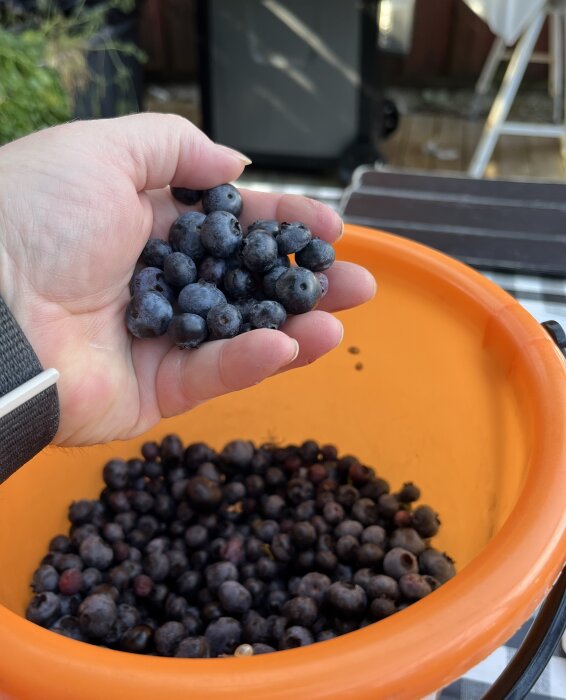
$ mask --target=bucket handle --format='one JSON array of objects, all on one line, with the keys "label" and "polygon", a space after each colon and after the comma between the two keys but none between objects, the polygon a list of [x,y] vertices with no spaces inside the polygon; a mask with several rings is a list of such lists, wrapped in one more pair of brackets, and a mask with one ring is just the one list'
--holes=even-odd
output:
[{"label": "bucket handle", "polygon": [[482,700],[524,700],[551,659],[554,651],[566,628],[566,567],[565,567],[544,602],[529,631],[512,660],[487,692],[482,696]]},{"label": "bucket handle", "polygon": [[[526,697],[549,662],[566,628],[566,566],[565,566],[544,602],[529,631],[512,660],[487,692],[483,695],[482,700],[521,700]],[[552,319],[541,324],[566,358],[566,333],[560,324]]]}]

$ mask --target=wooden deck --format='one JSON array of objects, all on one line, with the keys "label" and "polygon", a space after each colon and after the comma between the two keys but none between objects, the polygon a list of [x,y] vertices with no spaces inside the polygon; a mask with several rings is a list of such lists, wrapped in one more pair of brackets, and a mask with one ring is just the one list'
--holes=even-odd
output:
[{"label": "wooden deck", "polygon": [[[465,172],[483,128],[483,120],[474,121],[455,116],[431,113],[410,113],[402,116],[398,129],[383,145],[382,149],[390,165],[401,168],[447,172]],[[561,156],[559,139],[513,136],[502,136],[499,140],[492,159],[486,172],[486,177],[537,179],[566,181],[566,164]]]}]

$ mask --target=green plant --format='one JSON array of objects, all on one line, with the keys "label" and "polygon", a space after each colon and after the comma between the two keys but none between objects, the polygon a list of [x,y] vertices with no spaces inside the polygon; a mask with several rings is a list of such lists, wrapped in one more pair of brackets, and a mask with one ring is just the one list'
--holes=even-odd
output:
[{"label": "green plant", "polygon": [[122,59],[125,55],[133,55],[139,60],[144,60],[143,53],[134,45],[113,38],[104,27],[109,9],[118,9],[126,13],[133,9],[134,0],[111,0],[89,7],[82,0],[66,15],[50,0],[40,0],[33,12],[18,12],[14,9],[2,10],[0,33],[0,145],[36,130],[69,120],[73,114],[74,102],[80,91],[88,97],[91,115],[97,116],[98,106],[108,87],[103,78],[90,69],[88,59],[103,51],[115,66],[115,78],[122,100],[117,109],[123,113],[132,102],[133,88],[128,70]]}]

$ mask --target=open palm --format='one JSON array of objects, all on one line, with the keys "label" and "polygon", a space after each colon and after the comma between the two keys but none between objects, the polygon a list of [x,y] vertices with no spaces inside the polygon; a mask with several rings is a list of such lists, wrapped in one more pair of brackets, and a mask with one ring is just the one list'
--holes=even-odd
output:
[{"label": "open palm", "polygon": [[[237,179],[247,162],[237,153],[214,143],[189,122],[171,115],[143,114],[111,120],[71,123],[34,134],[0,148],[0,293],[29,339],[44,367],[56,367],[61,375],[58,385],[61,413],[60,427],[55,440],[58,444],[75,445],[130,438],[143,432],[164,417],[174,415],[223,393],[248,387],[280,370],[311,362],[341,342],[342,326],[328,312],[364,303],[376,291],[373,279],[363,268],[340,261],[329,272],[330,290],[316,311],[289,319],[282,332],[264,329],[252,331],[232,339],[210,342],[195,351],[180,351],[165,337],[142,341],[132,338],[125,329],[124,310],[129,299],[128,284],[144,244],[150,236],[166,238],[172,221],[186,209],[171,197],[168,185],[204,189]],[[317,235],[333,242],[341,233],[341,221],[333,211],[316,202],[299,197],[242,191],[244,199],[243,224],[262,218],[304,221]]]}]

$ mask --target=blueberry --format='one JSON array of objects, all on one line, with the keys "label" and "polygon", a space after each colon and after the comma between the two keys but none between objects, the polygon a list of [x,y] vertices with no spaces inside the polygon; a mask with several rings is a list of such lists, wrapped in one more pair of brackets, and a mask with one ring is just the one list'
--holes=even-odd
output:
[{"label": "blueberry", "polygon": [[199,347],[208,337],[208,331],[205,319],[201,316],[193,313],[181,313],[173,316],[167,331],[170,338],[178,347],[182,349]]},{"label": "blueberry", "polygon": [[109,595],[101,594],[92,594],[85,598],[81,604],[78,613],[80,629],[87,637],[102,638],[109,632],[117,617],[117,608],[115,602]]},{"label": "blueberry", "polygon": [[361,534],[360,540],[364,544],[368,543],[380,546],[381,548],[385,548],[386,538],[386,532],[384,528],[378,525],[371,525],[366,527]]},{"label": "blueberry", "polygon": [[170,568],[170,562],[166,554],[162,552],[155,552],[147,555],[143,560],[143,571],[151,578],[153,582],[161,582],[165,580],[169,574]]},{"label": "blueberry", "polygon": [[286,312],[284,308],[279,302],[271,300],[259,301],[251,308],[250,315],[250,323],[255,328],[261,328],[278,329],[286,321]]},{"label": "blueberry", "polygon": [[105,483],[112,489],[124,489],[129,485],[130,477],[128,465],[126,461],[118,459],[113,459],[106,463],[103,469],[102,475]]},{"label": "blueberry", "polygon": [[411,482],[406,482],[398,493],[397,496],[398,500],[403,503],[410,503],[416,501],[420,498],[420,489],[416,485]]},{"label": "blueberry", "polygon": [[223,277],[227,270],[227,262],[225,259],[208,256],[202,260],[198,268],[198,278],[211,283],[219,287],[222,283]]},{"label": "blueberry", "polygon": [[165,436],[161,442],[159,450],[162,462],[169,467],[174,463],[176,467],[180,463],[183,457],[183,443],[177,435],[173,434],[170,434]]},{"label": "blueberry", "polygon": [[41,565],[34,573],[32,583],[32,587],[35,593],[40,593],[48,591],[53,591],[57,590],[59,578],[59,575],[56,569],[50,565]]},{"label": "blueberry", "polygon": [[274,538],[279,532],[280,524],[273,520],[259,520],[254,523],[253,530],[256,536],[265,543],[271,543]]},{"label": "blueberry", "polygon": [[279,567],[277,562],[266,556],[261,556],[256,565],[257,569],[257,574],[258,578],[262,580],[267,581],[274,579],[277,575],[279,571]]},{"label": "blueberry", "polygon": [[141,598],[146,598],[151,594],[154,585],[152,579],[148,575],[144,574],[140,574],[133,578],[132,584],[133,590],[136,595]]},{"label": "blueberry", "polygon": [[432,537],[437,534],[440,526],[440,521],[433,509],[426,505],[423,505],[416,508],[412,513],[412,519],[413,527],[421,537],[426,538]]},{"label": "blueberry", "polygon": [[202,576],[200,572],[192,570],[188,570],[182,574],[177,578],[176,585],[177,591],[188,599],[191,599],[198,591],[202,584]]},{"label": "blueberry", "polygon": [[230,184],[223,184],[203,192],[202,199],[203,209],[206,214],[219,211],[228,212],[238,218],[241,214],[243,206],[242,198],[237,188]]},{"label": "blueberry", "polygon": [[220,504],[222,500],[222,492],[218,484],[202,476],[195,476],[188,481],[186,489],[188,500],[190,504],[199,510],[210,511]]},{"label": "blueberry", "polygon": [[83,589],[84,585],[83,574],[79,569],[67,569],[61,573],[58,583],[59,592],[64,595],[69,596],[77,594]]},{"label": "blueberry", "polygon": [[56,619],[60,616],[61,604],[59,598],[54,592],[46,591],[37,594],[33,597],[26,610],[26,618],[32,622],[44,626],[48,626],[54,623]]},{"label": "blueberry", "polygon": [[110,565],[113,559],[113,549],[97,535],[90,535],[82,542],[79,549],[80,555],[84,563],[88,567],[94,567],[103,570],[107,569]]},{"label": "blueberry", "polygon": [[194,205],[201,200],[203,192],[200,190],[178,187],[171,186],[170,188],[172,196],[178,201],[186,205],[190,206]]},{"label": "blueberry", "polygon": [[64,615],[57,620],[48,628],[53,632],[77,641],[84,641],[84,638],[80,630],[79,622],[76,616],[68,615]]},{"label": "blueberry", "polygon": [[222,617],[210,623],[206,629],[205,636],[210,646],[211,656],[215,657],[224,654],[232,654],[241,641],[242,629],[241,624],[235,619],[231,617]]},{"label": "blueberry", "polygon": [[362,524],[358,521],[348,519],[344,520],[337,525],[335,529],[335,535],[338,537],[349,535],[358,538],[361,536],[364,529]]},{"label": "blueberry", "polygon": [[153,631],[151,627],[146,624],[140,624],[142,625],[137,625],[126,631],[121,640],[120,641],[120,648],[127,652],[138,653],[143,653],[149,650],[153,637]]},{"label": "blueberry", "polygon": [[359,546],[356,552],[356,559],[359,566],[364,567],[376,568],[384,557],[384,550],[378,545],[370,543],[366,543]]},{"label": "blueberry", "polygon": [[401,547],[411,552],[416,555],[418,555],[425,550],[425,542],[413,528],[399,528],[394,530],[391,535],[390,542],[390,547]]},{"label": "blueberry", "polygon": [[242,324],[240,328],[240,333],[246,332],[244,326],[248,327],[249,326],[248,330],[252,330],[252,326],[249,322],[251,309],[257,303],[255,299],[251,297],[247,299],[242,299],[235,301],[233,305],[239,311],[242,318]]},{"label": "blueberry", "polygon": [[226,303],[226,299],[223,293],[211,283],[200,281],[199,282],[188,285],[181,290],[179,294],[178,301],[179,307],[182,312],[196,314],[205,318],[210,310],[215,306]]},{"label": "blueberry", "polygon": [[410,573],[418,573],[418,564],[415,555],[408,551],[399,547],[395,547],[388,551],[385,555],[383,562],[383,569],[385,574],[399,580],[404,575]]},{"label": "blueberry", "polygon": [[174,594],[169,594],[166,599],[164,607],[164,612],[166,619],[179,621],[183,619],[186,614],[188,606],[187,600],[182,596],[178,596]]},{"label": "blueberry", "polygon": [[299,596],[312,598],[318,606],[321,606],[324,601],[327,591],[331,584],[330,578],[324,574],[319,572],[310,572],[301,578],[298,588],[298,592]]},{"label": "blueberry", "polygon": [[305,268],[300,267],[287,269],[277,280],[275,286],[277,298],[285,308],[288,313],[297,314],[308,312],[314,308],[319,301],[322,291],[319,283],[314,274]]},{"label": "blueberry", "polygon": [[322,272],[331,267],[335,260],[335,252],[332,246],[325,241],[315,238],[297,253],[295,259],[297,264],[314,272]]},{"label": "blueberry", "polygon": [[299,252],[311,241],[312,236],[309,228],[305,225],[299,222],[287,223],[285,222],[280,225],[280,232],[276,238],[278,249],[280,255],[286,255]]},{"label": "blueberry", "polygon": [[373,525],[378,521],[378,508],[373,500],[366,498],[361,498],[355,502],[352,507],[351,514],[352,518],[361,522],[364,526]]},{"label": "blueberry", "polygon": [[418,559],[422,573],[429,575],[436,579],[441,583],[445,583],[456,574],[453,560],[446,555],[432,548],[428,548],[419,554]]},{"label": "blueberry", "polygon": [[186,636],[185,628],[181,622],[177,621],[169,621],[157,628],[154,637],[156,651],[162,656],[170,657],[174,655],[175,651],[179,644]]},{"label": "blueberry", "polygon": [[355,537],[348,535],[339,538],[336,543],[336,554],[341,562],[346,564],[352,562],[356,559],[359,542]]},{"label": "blueberry", "polygon": [[390,598],[375,598],[370,605],[370,609],[371,615],[374,619],[379,620],[389,616],[396,612],[397,609],[395,603]]},{"label": "blueberry", "polygon": [[150,267],[162,268],[165,257],[172,252],[171,246],[164,240],[156,238],[153,238],[148,240],[142,252],[141,257],[145,264]]},{"label": "blueberry", "polygon": [[238,570],[236,566],[230,562],[222,561],[207,566],[205,572],[205,577],[208,588],[212,591],[216,592],[225,581],[236,581],[238,578]]},{"label": "blueberry", "polygon": [[68,517],[71,523],[78,525],[89,523],[94,516],[95,508],[95,501],[87,499],[81,499],[78,501],[74,501],[69,508]]},{"label": "blueberry", "polygon": [[89,567],[82,570],[83,582],[83,588],[85,591],[89,591],[97,585],[102,582],[102,573],[100,570],[93,567]]},{"label": "blueberry", "polygon": [[223,285],[226,295],[235,300],[241,300],[249,298],[253,294],[255,287],[255,282],[249,271],[237,267],[225,272],[223,279]]},{"label": "blueberry", "polygon": [[324,273],[320,272],[314,272],[315,276],[320,285],[321,289],[321,299],[327,294],[329,286],[329,282],[328,278]]},{"label": "blueberry", "polygon": [[188,547],[192,549],[198,549],[204,547],[208,541],[208,530],[200,524],[195,524],[186,529],[184,538]]},{"label": "blueberry", "polygon": [[279,646],[279,650],[291,649],[310,645],[310,644],[314,643],[314,638],[311,632],[303,626],[290,626],[284,633],[280,641]]},{"label": "blueberry", "polygon": [[394,494],[390,493],[383,493],[377,500],[378,509],[380,515],[382,515],[386,518],[392,518],[396,514],[399,509],[399,502]]},{"label": "blueberry", "polygon": [[374,574],[374,572],[369,568],[361,568],[356,571],[352,579],[353,583],[360,585],[367,593],[367,588],[369,581]]},{"label": "blueberry", "polygon": [[347,619],[358,618],[363,616],[366,610],[367,600],[366,594],[362,587],[356,584],[346,581],[339,581],[331,584],[326,593],[326,602],[338,617]]},{"label": "blueberry", "polygon": [[226,613],[233,615],[241,615],[245,613],[250,609],[252,602],[252,597],[249,591],[241,584],[236,581],[230,580],[222,582],[218,590],[218,597],[219,601]]},{"label": "blueberry", "polygon": [[262,230],[273,235],[277,235],[279,232],[279,223],[275,220],[266,220],[258,219],[248,226],[247,232],[248,234],[255,230],[261,229]]},{"label": "blueberry", "polygon": [[396,602],[400,596],[399,585],[395,579],[389,576],[381,574],[376,574],[370,578],[367,584],[366,591],[370,599],[377,598],[388,598]]},{"label": "blueberry", "polygon": [[206,217],[201,212],[188,212],[178,217],[171,227],[169,233],[169,242],[173,250],[182,252],[192,258],[195,263],[200,262],[206,255],[204,247],[201,240],[201,229]]},{"label": "blueberry", "polygon": [[425,578],[417,573],[410,573],[402,576],[399,580],[399,587],[402,594],[407,600],[419,600],[432,592],[432,588]]},{"label": "blueberry", "polygon": [[267,272],[263,277],[263,289],[268,299],[276,299],[276,283],[280,276],[289,268],[281,265],[277,264]]},{"label": "blueberry", "polygon": [[317,533],[313,525],[307,521],[300,521],[295,523],[292,527],[290,534],[293,544],[300,549],[308,549],[317,541]]},{"label": "blueberry", "polygon": [[340,504],[335,501],[330,501],[324,505],[323,510],[323,515],[326,521],[331,525],[336,525],[344,519],[345,515],[344,508]]},{"label": "blueberry", "polygon": [[164,278],[167,283],[174,287],[183,287],[196,281],[197,277],[197,269],[193,259],[180,251],[176,251],[167,256],[164,260],[163,269]]},{"label": "blueberry", "polygon": [[243,483],[237,481],[228,483],[224,487],[224,501],[230,504],[234,504],[243,499],[246,495],[246,489]]},{"label": "blueberry", "polygon": [[138,338],[150,338],[160,336],[166,333],[170,321],[173,315],[173,311],[171,305],[164,296],[157,292],[153,291],[147,291],[134,297],[127,306],[126,313],[126,321],[128,329],[132,335]]},{"label": "blueberry", "polygon": [[317,568],[326,573],[331,574],[334,572],[338,563],[338,559],[334,553],[330,551],[318,551],[315,556],[315,563]]},{"label": "blueberry", "polygon": [[55,552],[66,553],[70,552],[72,548],[72,544],[69,538],[65,535],[57,535],[51,539],[48,546],[49,552]]},{"label": "blueberry", "polygon": [[115,522],[107,522],[102,529],[102,533],[106,541],[112,544],[113,543],[124,539],[125,535],[124,530],[120,524]]},{"label": "blueberry", "polygon": [[239,250],[242,240],[242,230],[237,218],[227,211],[214,211],[207,216],[201,228],[201,241],[206,251],[211,255],[220,258],[228,258],[235,254]]},{"label": "blueberry", "polygon": [[252,272],[265,274],[275,266],[278,257],[277,244],[272,235],[262,230],[253,230],[244,240],[241,255],[245,267]]},{"label": "blueberry", "polygon": [[174,289],[169,285],[165,279],[164,273],[161,269],[154,267],[145,267],[136,274],[132,279],[130,285],[130,292],[133,297],[138,296],[150,291],[157,292],[167,299],[170,304],[174,302],[176,294]]},{"label": "blueberry", "polygon": [[[226,444],[220,454],[220,459],[224,465],[240,469],[245,468],[251,461],[254,455],[254,445],[250,441],[242,440],[233,440]],[[251,496],[259,492],[248,488],[248,492]]]},{"label": "blueberry", "polygon": [[210,647],[206,638],[201,636],[190,636],[184,638],[178,645],[174,655],[179,658],[210,658]]},{"label": "blueberry", "polygon": [[186,449],[184,455],[184,464],[189,469],[194,469],[201,463],[213,460],[215,456],[215,452],[209,446],[204,443],[203,442],[190,444]]}]

